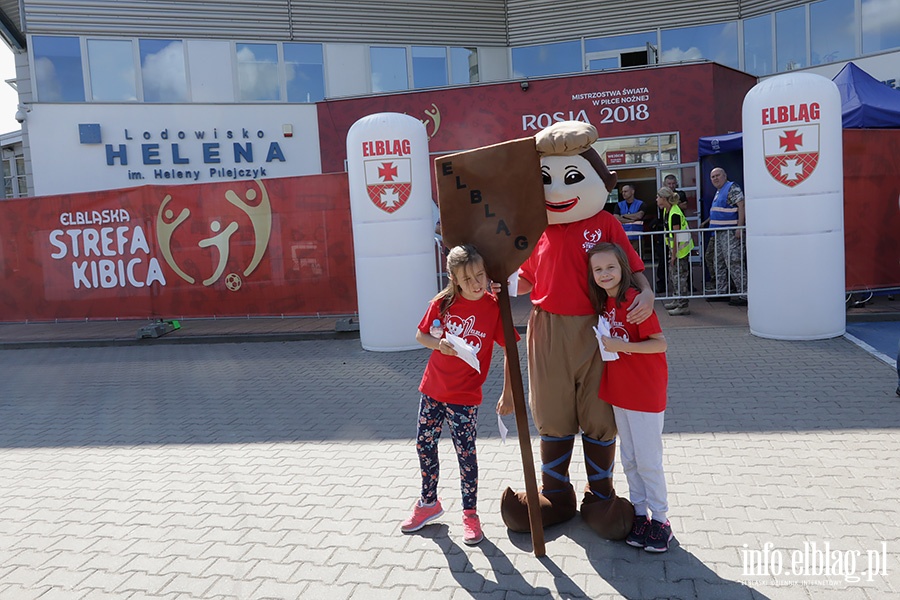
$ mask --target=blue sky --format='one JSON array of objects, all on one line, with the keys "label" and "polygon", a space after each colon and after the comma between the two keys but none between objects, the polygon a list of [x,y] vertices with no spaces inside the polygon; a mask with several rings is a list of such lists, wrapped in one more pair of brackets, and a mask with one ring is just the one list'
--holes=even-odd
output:
[{"label": "blue sky", "polygon": [[14,116],[17,109],[18,98],[16,92],[4,81],[15,78],[15,72],[14,57],[12,51],[4,44],[0,42],[0,134],[15,131],[21,129],[20,125],[16,122]]}]

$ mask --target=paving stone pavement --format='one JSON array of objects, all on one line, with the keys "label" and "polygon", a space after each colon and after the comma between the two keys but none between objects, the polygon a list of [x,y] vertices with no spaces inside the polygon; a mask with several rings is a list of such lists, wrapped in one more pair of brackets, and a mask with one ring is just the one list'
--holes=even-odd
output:
[{"label": "paving stone pavement", "polygon": [[[397,528],[418,495],[419,479],[414,443],[417,388],[427,352],[365,353],[356,339],[251,343],[0,350],[0,600],[133,600],[318,599],[519,598],[880,599],[900,595],[900,399],[893,395],[894,369],[842,338],[809,343],[757,339],[744,327],[669,328],[670,397],[664,437],[672,522],[677,540],[668,554],[656,555],[597,538],[578,518],[546,531],[546,558],[534,558],[529,535],[508,533],[499,516],[499,495],[507,485],[523,490],[522,466],[512,418],[510,438],[501,443],[493,405],[500,392],[500,358],[496,354],[479,423],[479,506],[487,539],[474,548],[463,545],[458,473],[449,438],[441,441],[443,518],[413,535],[402,535]],[[585,481],[581,451],[576,449],[571,478],[579,486]],[[627,496],[625,477],[617,473],[617,492]]]}]

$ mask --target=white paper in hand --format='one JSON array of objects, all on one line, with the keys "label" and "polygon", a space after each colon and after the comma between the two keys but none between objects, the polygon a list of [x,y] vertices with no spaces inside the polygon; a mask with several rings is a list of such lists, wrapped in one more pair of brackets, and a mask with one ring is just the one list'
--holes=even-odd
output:
[{"label": "white paper in hand", "polygon": [[605,361],[613,361],[619,358],[618,353],[606,351],[603,346],[601,338],[604,336],[611,337],[610,324],[603,316],[600,316],[598,320],[598,325],[593,328],[595,332],[601,354],[601,358]]},{"label": "white paper in hand", "polygon": [[507,283],[508,293],[510,297],[517,297],[518,281],[519,279],[518,270],[512,274],[508,278]]},{"label": "white paper in hand", "polygon": [[508,433],[508,429],[505,425],[499,413],[498,416],[498,428],[500,435],[501,439],[501,443],[505,443]]},{"label": "white paper in hand", "polygon": [[468,364],[473,367],[476,371],[480,373],[480,364],[474,349],[470,346],[461,338],[448,332],[445,335],[445,339],[449,342],[457,353],[457,357],[461,359]]}]

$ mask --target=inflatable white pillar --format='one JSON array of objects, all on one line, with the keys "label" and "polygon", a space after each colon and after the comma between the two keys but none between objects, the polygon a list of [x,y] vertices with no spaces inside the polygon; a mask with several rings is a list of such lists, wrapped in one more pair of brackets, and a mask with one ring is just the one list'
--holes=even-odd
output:
[{"label": "inflatable white pillar", "polygon": [[846,327],[843,213],[843,179],[841,101],[836,85],[825,77],[808,73],[792,73],[765,79],[750,90],[743,102],[743,151],[747,237],[748,319],[751,333],[760,337],[791,340],[823,339],[843,335]]},{"label": "inflatable white pillar", "polygon": [[416,328],[435,292],[434,224],[432,220],[431,177],[427,135],[424,125],[413,117],[397,113],[378,113],[360,119],[350,128],[347,138],[348,169],[361,345],[365,350],[380,351],[408,350],[421,347],[415,340]]}]

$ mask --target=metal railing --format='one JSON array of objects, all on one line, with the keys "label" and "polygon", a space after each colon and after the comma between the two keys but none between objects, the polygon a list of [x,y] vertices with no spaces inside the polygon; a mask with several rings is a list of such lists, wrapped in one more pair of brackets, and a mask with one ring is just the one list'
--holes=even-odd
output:
[{"label": "metal railing", "polygon": [[[741,296],[746,297],[746,253],[744,227],[710,229],[690,229],[680,230],[678,234],[690,234],[694,242],[694,247],[689,256],[688,280],[685,286],[688,293],[683,295],[676,294],[674,282],[670,276],[673,269],[669,261],[669,254],[665,244],[667,231],[643,232],[629,232],[635,239],[635,248],[645,262],[645,275],[650,282],[657,299],[662,300]],[[715,232],[732,235],[739,230],[743,233],[737,238],[738,245],[736,267],[742,270],[744,275],[738,283],[728,276],[728,269],[719,264],[719,276],[728,278],[727,292],[717,292],[716,283],[717,270],[716,266],[720,258],[725,259],[721,247],[716,245],[711,234]],[[436,288],[441,290],[447,283],[443,245],[439,237],[435,237]]]},{"label": "metal railing", "polygon": [[[666,236],[672,235],[669,231],[629,232],[633,239],[635,248],[644,260],[646,277],[650,281],[657,299],[661,300],[722,297],[747,297],[745,226],[710,229],[680,229],[676,234],[689,234],[695,245],[689,255],[688,279],[684,287],[686,293],[678,294],[676,290],[677,285],[672,276],[678,271],[669,260],[670,254],[666,244]],[[728,251],[727,238],[732,238],[734,246]],[[719,244],[715,244],[715,234],[723,236]],[[730,254],[733,264],[730,270],[726,263]],[[717,280],[725,282],[717,288]],[[734,234],[739,231],[740,237]]]}]

